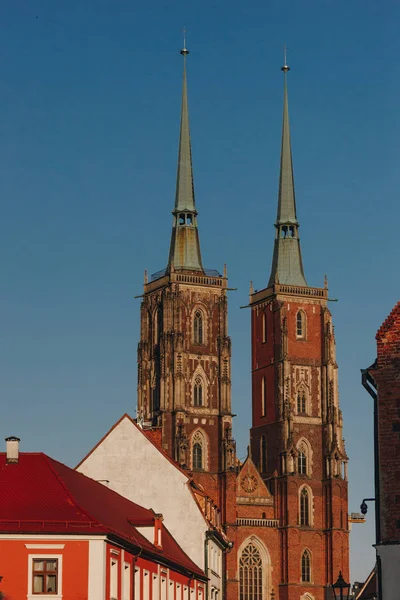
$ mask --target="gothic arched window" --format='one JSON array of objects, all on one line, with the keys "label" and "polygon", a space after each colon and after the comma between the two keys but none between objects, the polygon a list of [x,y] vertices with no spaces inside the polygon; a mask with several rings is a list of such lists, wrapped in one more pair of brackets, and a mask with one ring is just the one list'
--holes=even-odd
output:
[{"label": "gothic arched window", "polygon": [[194,385],[194,389],[193,400],[194,406],[203,406],[203,383],[201,377],[197,376],[195,380]]},{"label": "gothic arched window", "polygon": [[305,526],[310,526],[310,500],[309,493],[307,488],[303,487],[300,493],[300,525]]},{"label": "gothic arched window", "polygon": [[203,451],[202,446],[200,443],[196,442],[193,446],[193,469],[202,469],[203,467]]},{"label": "gothic arched window", "polygon": [[194,344],[198,344],[199,345],[203,344],[203,317],[201,311],[197,310],[195,313],[194,317],[193,328],[193,338]]},{"label": "gothic arched window", "polygon": [[239,567],[240,589],[239,600],[263,600],[263,567],[260,553],[256,546],[251,542],[243,549],[239,563]]},{"label": "gothic arched window", "polygon": [[301,581],[304,582],[311,582],[311,556],[309,551],[305,550],[302,555],[301,562]]},{"label": "gothic arched window", "polygon": [[297,463],[298,469],[297,469],[299,474],[307,474],[307,456],[305,451],[302,447],[299,452],[298,454]]},{"label": "gothic arched window", "polygon": [[297,413],[300,414],[306,414],[307,412],[307,399],[306,392],[304,388],[298,390],[297,399]]},{"label": "gothic arched window", "polygon": [[207,463],[207,449],[205,437],[201,430],[197,430],[192,438],[192,468],[198,470],[205,470]]},{"label": "gothic arched window", "polygon": [[306,335],[306,317],[305,313],[301,310],[300,309],[297,313],[296,318],[296,337],[305,339]]}]

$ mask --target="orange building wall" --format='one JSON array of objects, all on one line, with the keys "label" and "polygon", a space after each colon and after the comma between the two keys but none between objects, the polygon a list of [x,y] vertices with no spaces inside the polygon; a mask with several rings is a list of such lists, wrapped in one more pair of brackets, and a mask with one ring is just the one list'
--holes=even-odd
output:
[{"label": "orange building wall", "polygon": [[[0,584],[0,590],[4,595],[4,600],[23,600],[28,594],[28,558],[29,554],[58,555],[62,555],[63,559],[62,571],[62,586],[63,600],[87,600],[88,590],[88,541],[83,540],[73,541],[53,538],[46,540],[42,538],[34,539],[24,539],[16,540],[0,540],[0,574],[3,578]],[[47,549],[26,548],[25,544],[64,544],[64,548]]]}]

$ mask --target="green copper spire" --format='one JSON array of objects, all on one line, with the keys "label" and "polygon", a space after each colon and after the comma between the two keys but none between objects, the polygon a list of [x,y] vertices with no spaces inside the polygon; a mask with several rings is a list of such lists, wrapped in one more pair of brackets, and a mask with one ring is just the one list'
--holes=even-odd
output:
[{"label": "green copper spire", "polygon": [[173,213],[173,223],[168,268],[203,271],[197,225],[197,213],[195,205],[194,189],[188,109],[187,91],[186,58],[189,53],[184,44],[184,48],[180,51],[184,60],[180,133],[175,205]]},{"label": "green copper spire", "polygon": [[276,234],[272,264],[271,274],[268,286],[278,283],[307,286],[303,270],[300,243],[298,232],[299,224],[297,220],[292,159],[289,120],[287,84],[287,74],[290,69],[287,65],[285,55],[285,63],[282,69],[284,73],[284,100],[281,155],[277,219],[275,224]]}]

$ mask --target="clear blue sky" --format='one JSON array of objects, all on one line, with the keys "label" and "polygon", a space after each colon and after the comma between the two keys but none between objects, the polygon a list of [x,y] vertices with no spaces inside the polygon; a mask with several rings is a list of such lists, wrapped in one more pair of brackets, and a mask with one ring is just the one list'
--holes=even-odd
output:
[{"label": "clear blue sky", "polygon": [[[181,29],[187,26],[189,97],[196,193],[204,265],[221,270],[226,261],[231,286],[239,290],[230,294],[230,332],[233,344],[233,407],[238,416],[234,430],[240,456],[245,456],[250,422],[250,314],[238,306],[246,304],[250,278],[258,290],[266,285],[270,269],[276,209],[282,103],[282,65],[284,43],[288,45],[290,114],[298,211],[306,276],[310,285],[322,285],[325,272],[328,276],[335,325],[340,369],[340,390],[350,468],[350,511],[357,511],[363,497],[373,496],[372,401],[360,385],[360,369],[375,360],[375,332],[399,297],[398,264],[400,98],[399,35],[400,6],[394,1],[275,0],[199,2],[137,2],[117,0],[20,1],[3,0],[0,7],[0,367],[2,408],[0,434],[21,436],[23,451],[41,450],[74,466],[125,410],[133,414],[136,403],[136,348],[139,332],[139,300],[145,267],[152,273],[166,265],[174,194],[181,87]],[[352,579],[364,579],[374,562],[373,510],[366,525],[352,528]]]}]

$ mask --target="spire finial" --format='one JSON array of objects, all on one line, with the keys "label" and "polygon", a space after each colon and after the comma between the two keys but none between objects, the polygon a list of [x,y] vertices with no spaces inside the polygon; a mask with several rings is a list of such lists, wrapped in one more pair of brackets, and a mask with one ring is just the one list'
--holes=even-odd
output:
[{"label": "spire finial", "polygon": [[290,69],[290,68],[287,64],[287,48],[285,43],[284,48],[284,64],[281,68],[281,70],[285,73],[287,73]]},{"label": "spire finial", "polygon": [[189,53],[189,52],[186,47],[186,28],[184,25],[183,30],[183,47],[181,51],[180,52],[185,58]]}]

